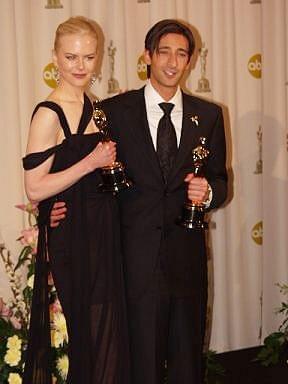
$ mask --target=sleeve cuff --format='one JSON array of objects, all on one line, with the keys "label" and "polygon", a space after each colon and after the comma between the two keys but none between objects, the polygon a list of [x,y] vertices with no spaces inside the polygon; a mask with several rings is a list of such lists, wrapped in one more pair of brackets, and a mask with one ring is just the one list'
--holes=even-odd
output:
[{"label": "sleeve cuff", "polygon": [[205,208],[209,208],[210,205],[213,197],[213,192],[211,187],[208,183],[208,195],[207,199],[203,202],[205,206]]}]

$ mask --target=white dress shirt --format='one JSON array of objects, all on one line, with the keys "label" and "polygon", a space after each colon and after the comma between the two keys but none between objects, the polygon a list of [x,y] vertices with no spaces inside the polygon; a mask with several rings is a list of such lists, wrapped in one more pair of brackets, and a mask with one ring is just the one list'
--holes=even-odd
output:
[{"label": "white dress shirt", "polygon": [[[160,120],[164,113],[159,104],[165,101],[154,88],[149,80],[144,90],[144,95],[146,107],[148,124],[149,126],[150,132],[155,150],[157,150],[157,132],[159,120]],[[179,85],[175,94],[168,102],[174,104],[174,107],[171,112],[171,119],[176,131],[177,143],[178,148],[180,142],[182,130],[183,110],[183,106],[182,93]],[[211,202],[213,194],[212,190],[210,185],[208,183],[208,199],[204,202],[206,207],[208,208]]]},{"label": "white dress shirt", "polygon": [[[167,102],[163,99],[153,87],[149,80],[146,86],[145,85],[144,94],[147,113],[147,116],[150,132],[154,146],[156,151],[157,135],[157,130],[159,121],[164,113],[159,104],[163,102]],[[173,124],[175,128],[177,140],[177,146],[179,147],[182,129],[183,111],[183,107],[182,94],[179,86],[176,93],[168,102],[173,103],[174,107],[171,112],[171,119]]]}]

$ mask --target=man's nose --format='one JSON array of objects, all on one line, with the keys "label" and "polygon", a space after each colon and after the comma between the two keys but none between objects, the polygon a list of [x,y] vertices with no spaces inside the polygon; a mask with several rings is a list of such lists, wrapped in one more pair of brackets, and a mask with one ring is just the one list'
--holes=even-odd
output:
[{"label": "man's nose", "polygon": [[169,65],[173,67],[177,66],[177,55],[175,53],[171,52],[169,55],[168,60]]}]

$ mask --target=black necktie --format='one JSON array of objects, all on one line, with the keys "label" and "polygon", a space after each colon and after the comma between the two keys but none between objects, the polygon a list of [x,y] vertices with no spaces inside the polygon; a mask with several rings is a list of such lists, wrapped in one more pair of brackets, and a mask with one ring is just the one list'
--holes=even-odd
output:
[{"label": "black necktie", "polygon": [[177,153],[177,141],[175,129],[173,124],[171,120],[171,112],[175,105],[171,103],[160,103],[159,106],[163,110],[164,114],[161,118],[158,125],[157,134],[157,153],[165,182],[167,182],[167,179]]}]

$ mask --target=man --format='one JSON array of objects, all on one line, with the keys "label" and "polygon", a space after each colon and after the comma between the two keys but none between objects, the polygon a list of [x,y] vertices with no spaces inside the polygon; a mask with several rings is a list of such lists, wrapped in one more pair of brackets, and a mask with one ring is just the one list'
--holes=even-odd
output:
[{"label": "man", "polygon": [[[175,222],[187,197],[192,201],[203,202],[211,209],[218,207],[225,201],[227,190],[227,175],[225,165],[225,139],[221,109],[216,105],[184,93],[180,90],[179,83],[188,67],[195,45],[192,33],[186,26],[175,20],[162,20],[153,26],[146,36],[144,54],[150,78],[147,85],[142,89],[125,93],[103,101],[102,107],[106,114],[113,138],[117,143],[117,154],[126,167],[126,171],[134,186],[119,194],[124,262],[124,273],[127,291],[128,320],[131,345],[132,384],[162,384],[166,374],[169,384],[202,384],[202,367],[201,360],[205,327],[205,319],[207,292],[207,273],[205,237],[205,230],[188,230],[179,226]],[[205,167],[205,177],[194,177],[193,172],[192,150],[197,147],[201,136],[205,137],[210,152]],[[160,131],[161,117],[169,124],[168,144],[163,141],[164,131]],[[164,144],[164,156],[161,151]]]}]

